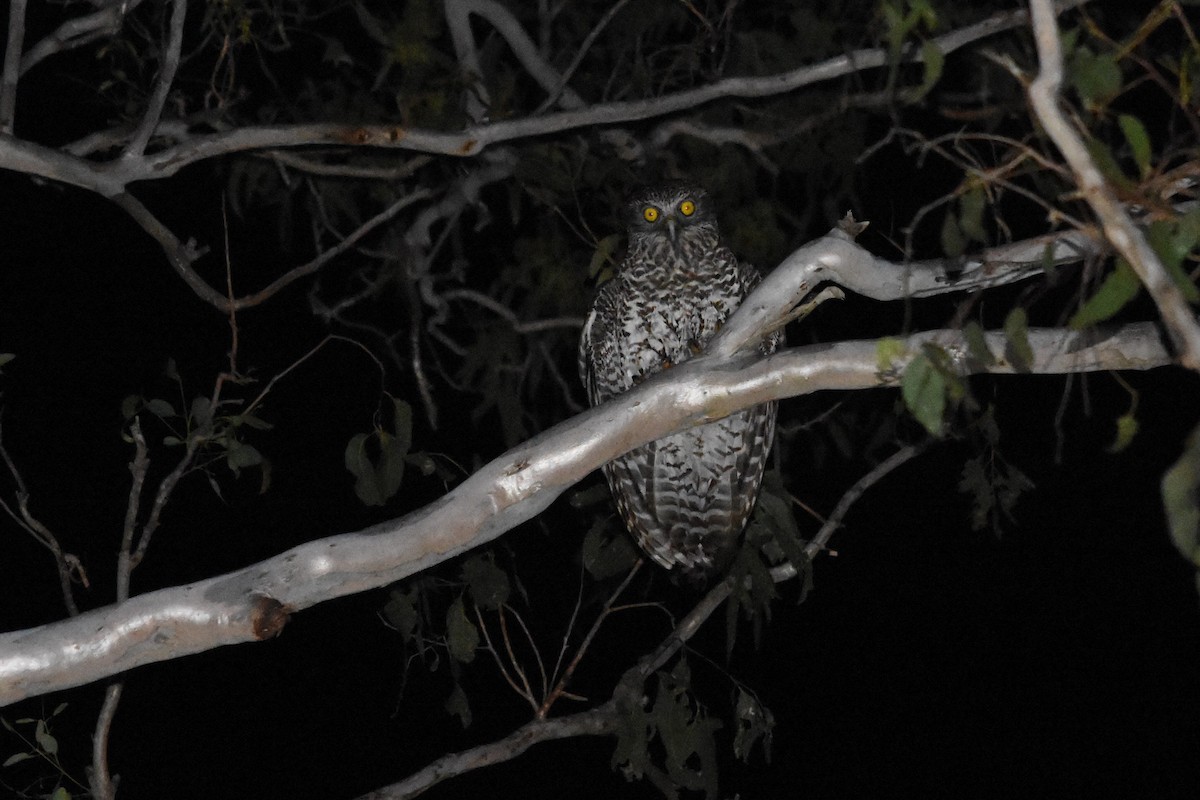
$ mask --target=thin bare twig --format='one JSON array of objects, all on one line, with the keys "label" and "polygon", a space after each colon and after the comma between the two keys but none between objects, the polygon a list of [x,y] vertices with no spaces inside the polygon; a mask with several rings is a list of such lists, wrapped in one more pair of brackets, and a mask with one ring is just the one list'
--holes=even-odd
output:
[{"label": "thin bare twig", "polygon": [[78,575],[82,583],[87,587],[87,577],[82,565],[78,558],[69,553],[64,553],[57,538],[50,529],[33,515],[28,506],[30,494],[19,469],[3,443],[2,426],[0,426],[0,457],[4,462],[16,485],[17,510],[12,509],[4,500],[0,499],[0,507],[12,518],[14,522],[50,551],[55,561],[60,584],[60,589],[68,614],[73,617],[79,615],[79,610],[74,600],[72,586],[72,577]]},{"label": "thin bare twig", "polygon": [[537,702],[527,687],[519,686],[509,670],[508,665],[501,659],[499,651],[494,644],[481,612],[478,606],[474,606],[477,625],[483,635],[486,648],[491,654],[503,678],[518,696],[526,700],[536,712]]},{"label": "thin bare twig", "polygon": [[108,2],[90,14],[68,20],[38,42],[21,57],[19,74],[23,75],[43,60],[53,55],[86,45],[101,38],[116,34],[120,29],[125,16],[141,4],[144,0],[122,0],[122,2]]},{"label": "thin bare twig", "polygon": [[629,585],[642,566],[645,559],[639,558],[620,583],[607,599],[602,610],[579,646],[574,656],[553,689],[544,699],[536,714],[537,718],[544,718],[555,701],[564,694],[566,688],[600,628],[613,611],[613,605]]},{"label": "thin bare twig", "polygon": [[620,10],[627,4],[629,0],[618,0],[604,15],[584,39],[571,62],[558,79],[557,83],[546,98],[533,113],[534,116],[543,113],[557,102],[594,42]]}]

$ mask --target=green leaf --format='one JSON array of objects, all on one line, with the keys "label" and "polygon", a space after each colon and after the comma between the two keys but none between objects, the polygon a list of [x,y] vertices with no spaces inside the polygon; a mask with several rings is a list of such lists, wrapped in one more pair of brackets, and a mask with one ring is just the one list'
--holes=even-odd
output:
[{"label": "green leaf", "polygon": [[369,435],[364,433],[360,433],[353,436],[347,445],[344,455],[344,463],[346,468],[355,478],[355,492],[361,502],[367,505],[383,505],[386,501],[378,485],[375,469],[366,451],[366,445]]},{"label": "green leaf", "polygon": [[214,476],[210,473],[206,472],[206,476],[211,489],[212,489],[220,501],[224,504],[224,499],[222,491],[219,484]]},{"label": "green leaf", "polygon": [[72,795],[65,787],[59,786],[54,791],[49,797],[49,800],[72,800]]},{"label": "green leaf", "polygon": [[603,238],[599,241],[590,261],[587,275],[598,282],[607,279],[606,271],[610,274],[615,264],[615,255],[622,238],[620,234],[612,234]]},{"label": "green leaf", "polygon": [[1139,119],[1129,114],[1121,114],[1118,118],[1118,122],[1126,140],[1130,147],[1133,158],[1143,179],[1149,176],[1151,169],[1151,158],[1152,150],[1149,135],[1145,127]]},{"label": "green leaf", "polygon": [[958,197],[959,211],[959,226],[970,242],[985,243],[987,239],[987,233],[983,222],[986,205],[986,195],[981,185],[975,185],[969,190]]},{"label": "green leaf", "polygon": [[1115,439],[1107,448],[1108,452],[1115,453],[1123,451],[1131,444],[1139,429],[1139,423],[1133,413],[1129,412],[1117,419],[1116,424],[1117,429]]},{"label": "green leaf", "polygon": [[382,612],[386,621],[397,630],[406,642],[412,638],[417,628],[420,618],[416,606],[417,590],[414,588],[407,591],[392,589],[389,594],[389,600],[384,606]]},{"label": "green leaf", "polygon": [[1163,262],[1164,266],[1188,302],[1195,303],[1200,302],[1200,291],[1183,268],[1184,259],[1200,244],[1200,209],[1196,209],[1175,220],[1157,220],[1151,224],[1147,233],[1148,242]]},{"label": "green leaf", "polygon": [[211,401],[208,397],[202,396],[196,396],[190,404],[189,419],[194,427],[201,428],[208,426],[212,420],[212,410]]},{"label": "green leaf", "polygon": [[892,337],[882,337],[877,342],[877,368],[879,372],[886,375],[896,370],[895,363],[903,359],[906,353],[906,346],[902,340]]},{"label": "green leaf", "polygon": [[946,403],[946,379],[926,353],[921,353],[911,361],[904,373],[901,384],[902,396],[906,406],[913,415],[932,436],[942,436],[943,419]]},{"label": "green leaf", "polygon": [[153,414],[161,419],[166,419],[176,417],[177,415],[173,405],[164,399],[155,398],[148,401],[145,407]]},{"label": "green leaf", "polygon": [[963,331],[967,346],[968,356],[971,360],[984,367],[989,367],[994,365],[996,361],[987,344],[985,335],[980,325],[974,321],[970,321],[964,326]]},{"label": "green leaf", "polygon": [[1033,363],[1034,354],[1028,340],[1027,314],[1023,308],[1016,307],[1007,315],[1004,325],[1006,340],[1005,357],[1018,372],[1030,372]]},{"label": "green leaf", "polygon": [[579,509],[609,501],[610,492],[607,482],[601,482],[582,490],[573,492],[569,496],[569,503],[572,508]]},{"label": "green leaf", "polygon": [[1140,289],[1141,284],[1128,262],[1122,257],[1118,257],[1113,272],[1106,277],[1097,290],[1071,318],[1068,324],[1071,328],[1079,330],[1111,318],[1136,297]]},{"label": "green leaf", "polygon": [[272,480],[273,469],[271,461],[264,458],[260,464],[261,480],[259,490],[260,495],[265,494],[270,488]]},{"label": "green leaf", "polygon": [[969,243],[968,238],[962,229],[955,214],[952,210],[947,210],[940,233],[941,245],[944,253],[951,258],[957,258],[964,253]]},{"label": "green leaf", "polygon": [[58,751],[58,743],[55,737],[49,733],[45,720],[38,720],[35,730],[35,739],[43,752],[49,755],[55,755]]},{"label": "green leaf", "polygon": [[1161,489],[1168,524],[1174,544],[1183,556],[1196,566],[1200,568],[1200,425],[1191,432],[1180,458],[1167,471],[1162,478]]},{"label": "green leaf", "polygon": [[468,558],[463,565],[462,576],[476,605],[489,610],[496,610],[506,603],[510,593],[510,584],[508,574],[495,565],[494,561],[488,556],[479,555]]},{"label": "green leaf", "polygon": [[450,605],[446,615],[447,641],[451,657],[462,663],[469,663],[474,660],[480,639],[480,635],[475,625],[466,616],[463,600],[460,596]]},{"label": "green leaf", "polygon": [[1049,284],[1053,285],[1057,284],[1059,277],[1059,271],[1054,259],[1054,248],[1051,243],[1047,243],[1043,249],[1041,267]]},{"label": "green leaf", "polygon": [[581,556],[584,567],[596,580],[602,580],[629,571],[638,557],[624,530],[614,536],[608,533],[607,518],[600,518],[590,527],[583,542]]},{"label": "green leaf", "polygon": [[765,760],[769,765],[771,758],[771,747],[775,722],[772,712],[754,696],[739,687],[738,697],[735,708],[735,715],[737,726],[733,746],[735,756],[747,764],[755,744],[761,741]]},{"label": "green leaf", "polygon": [[1086,105],[1093,107],[1102,107],[1120,92],[1122,87],[1122,75],[1115,54],[1094,54],[1087,48],[1081,46],[1075,50],[1068,64],[1068,70],[1071,83]]},{"label": "green leaf", "polygon": [[402,399],[393,398],[394,408],[394,428],[396,447],[402,456],[408,453],[411,448],[413,437],[412,427],[413,413],[411,405]]},{"label": "green leaf", "polygon": [[445,710],[450,714],[459,718],[461,724],[464,729],[468,728],[472,722],[472,715],[467,697],[461,685],[456,682],[450,695],[447,699],[444,705]]},{"label": "green leaf", "polygon": [[241,468],[258,465],[264,461],[260,452],[253,446],[231,438],[227,452],[227,463],[230,469],[236,473]]},{"label": "green leaf", "polygon": [[924,68],[922,83],[916,94],[916,100],[926,96],[940,79],[943,72],[945,58],[940,48],[933,41],[927,41],[921,46]]},{"label": "green leaf", "polygon": [[1120,167],[1111,150],[1105,143],[1095,139],[1090,139],[1085,142],[1085,146],[1097,168],[1106,179],[1117,187],[1126,191],[1134,191],[1136,186]]},{"label": "green leaf", "polygon": [[719,720],[711,719],[702,705],[695,702],[690,690],[690,672],[685,661],[681,659],[671,674],[658,672],[658,690],[649,713],[664,750],[663,764],[672,783],[690,791],[703,791],[707,800],[711,800],[717,796],[718,765],[716,755],[714,733],[723,726]]},{"label": "green leaf", "polygon": [[16,356],[12,353],[0,353],[0,367],[2,367],[13,360]]},{"label": "green leaf", "polygon": [[417,453],[410,453],[404,456],[404,461],[408,464],[417,467],[424,477],[434,474],[437,470],[437,464],[431,456],[423,452]]},{"label": "green leaf", "polygon": [[406,464],[405,460],[411,441],[380,431],[378,434],[381,446],[380,460],[376,468],[377,480],[384,501],[395,495],[402,483]]},{"label": "green leaf", "polygon": [[22,752],[20,753],[16,753],[8,757],[0,766],[6,767],[28,759],[34,758],[34,754],[27,752]]},{"label": "green leaf", "polygon": [[235,427],[242,425],[258,430],[272,430],[274,425],[250,413],[245,413],[234,417],[230,420]]},{"label": "green leaf", "polygon": [[972,530],[982,530],[988,527],[995,504],[995,498],[985,465],[985,454],[981,454],[965,461],[957,487],[960,492],[972,497]]},{"label": "green leaf", "polygon": [[138,412],[142,408],[144,400],[140,395],[132,394],[127,396],[122,400],[121,407],[122,418],[126,420],[131,420]]}]

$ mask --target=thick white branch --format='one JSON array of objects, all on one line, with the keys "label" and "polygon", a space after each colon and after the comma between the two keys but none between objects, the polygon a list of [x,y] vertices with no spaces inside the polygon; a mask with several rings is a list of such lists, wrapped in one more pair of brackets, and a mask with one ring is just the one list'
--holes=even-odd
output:
[{"label": "thick white branch", "polygon": [[[390,584],[486,543],[541,512],[566,489],[612,458],[671,432],[708,422],[765,401],[825,390],[847,390],[896,385],[908,360],[900,358],[889,373],[880,375],[875,341],[855,341],[785,350],[761,361],[705,355],[663,373],[628,393],[562,423],[490,462],[442,499],[407,516],[360,531],[309,542],[247,568],[199,582],[140,595],[125,602],[37,628],[0,635],[0,707],[27,697],[94,681],[143,664],[162,661],[224,645],[267,638],[280,630],[287,614],[333,598]],[[1171,363],[1152,323],[1122,327],[1104,336],[1058,330],[1030,330],[1029,340],[1035,354],[1032,372],[1056,373],[1119,369],[1146,369]],[[923,342],[934,341],[946,347],[967,372],[966,344],[958,331],[942,330],[907,337],[910,352],[917,352]],[[1000,360],[989,372],[1014,372],[1003,359],[1004,335],[988,334],[989,347]],[[751,305],[770,304],[760,296],[773,290],[759,287]],[[777,293],[776,310],[789,307]]]}]

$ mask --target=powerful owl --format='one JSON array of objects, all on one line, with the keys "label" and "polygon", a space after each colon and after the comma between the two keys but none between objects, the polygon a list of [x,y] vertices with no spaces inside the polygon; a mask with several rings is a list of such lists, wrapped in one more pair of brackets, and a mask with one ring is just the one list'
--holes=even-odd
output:
[{"label": "powerful owl", "polygon": [[[593,406],[626,391],[650,375],[697,355],[762,277],[752,266],[741,264],[721,241],[711,200],[702,189],[677,184],[643,190],[627,202],[628,251],[613,279],[601,286],[583,330],[579,350],[579,370]],[[652,442],[609,462],[603,469],[624,521],[643,550],[662,567],[679,570],[694,583],[725,567],[754,506],[774,434],[776,405],[773,401]],[[778,332],[761,345],[762,353],[773,352],[781,339]]]}]

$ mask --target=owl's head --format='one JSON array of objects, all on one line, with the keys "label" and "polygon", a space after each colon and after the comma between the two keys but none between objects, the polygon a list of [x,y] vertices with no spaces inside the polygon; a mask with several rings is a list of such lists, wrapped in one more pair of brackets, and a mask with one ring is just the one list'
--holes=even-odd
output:
[{"label": "owl's head", "polygon": [[631,237],[648,236],[664,236],[676,247],[681,236],[694,229],[716,230],[716,220],[710,199],[702,188],[684,183],[671,183],[643,189],[635,193],[626,204],[626,224]]}]

